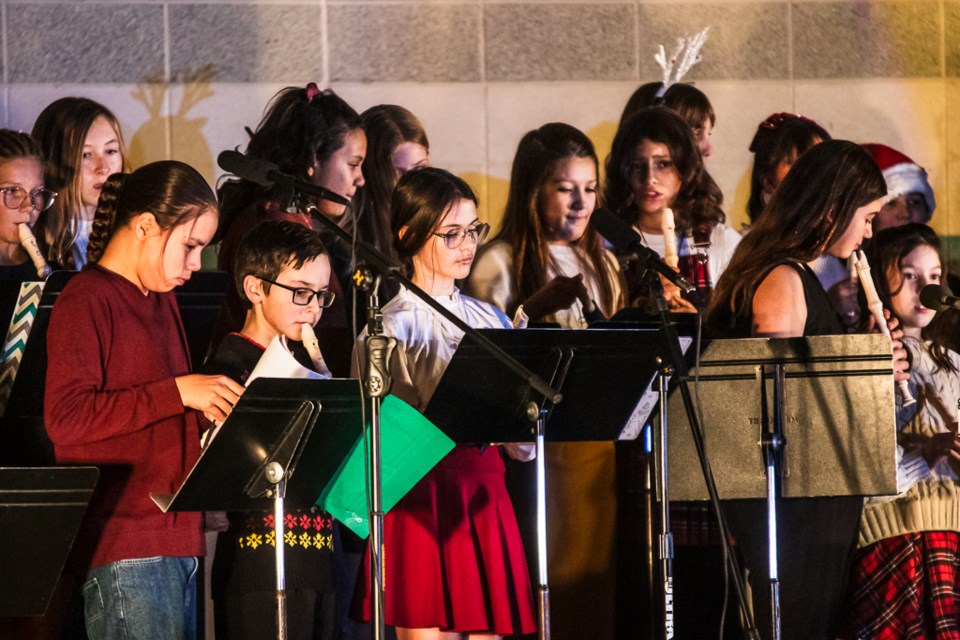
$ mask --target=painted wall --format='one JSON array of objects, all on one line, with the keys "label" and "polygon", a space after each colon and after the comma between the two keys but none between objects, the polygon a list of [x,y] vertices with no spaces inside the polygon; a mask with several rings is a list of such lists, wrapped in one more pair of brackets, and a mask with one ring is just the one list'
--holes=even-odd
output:
[{"label": "painted wall", "polygon": [[[288,3],[274,0],[135,2],[117,0],[60,2],[2,2],[2,124],[27,130],[45,104],[65,94],[86,95],[109,105],[120,117],[134,166],[170,156],[194,164],[213,182],[218,151],[245,144],[244,126],[255,127],[270,96],[281,87],[314,81],[337,90],[359,111],[383,101],[407,106],[423,120],[431,140],[434,163],[464,175],[478,190],[487,219],[496,223],[504,201],[511,158],[522,133],[549,121],[566,121],[588,132],[605,155],[624,102],[638,84],[660,77],[652,55],[660,42],[670,49],[676,37],[711,27],[702,62],[688,77],[710,96],[718,113],[714,154],[706,163],[726,194],[726,209],[735,227],[743,220],[750,159],[747,147],[758,122],[774,111],[794,111],[816,119],[837,137],[886,143],[904,151],[929,171],[939,204],[932,223],[942,235],[960,236],[960,183],[952,179],[960,167],[960,100],[960,2],[919,1],[827,2],[564,1],[320,0]],[[960,262],[960,242],[951,255]]]}]

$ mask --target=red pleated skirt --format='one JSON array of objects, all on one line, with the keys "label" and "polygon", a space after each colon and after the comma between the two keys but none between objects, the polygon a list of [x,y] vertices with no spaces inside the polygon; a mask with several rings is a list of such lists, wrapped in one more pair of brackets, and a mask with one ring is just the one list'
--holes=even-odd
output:
[{"label": "red pleated skirt", "polygon": [[[490,447],[483,452],[477,447],[458,446],[416,485],[384,518],[384,554],[385,622],[389,625],[406,628],[433,628],[464,633],[491,633],[506,635],[536,632],[536,619],[529,573],[512,503],[506,491],[500,447]],[[366,565],[358,581],[354,612],[357,618],[370,619],[369,550]]]}]

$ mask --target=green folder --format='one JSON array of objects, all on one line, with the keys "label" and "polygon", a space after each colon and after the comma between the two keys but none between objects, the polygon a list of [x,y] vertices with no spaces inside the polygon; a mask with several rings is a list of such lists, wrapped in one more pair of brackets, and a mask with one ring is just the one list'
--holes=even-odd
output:
[{"label": "green folder", "polygon": [[[381,404],[381,437],[382,503],[385,514],[448,453],[453,449],[455,443],[418,411],[395,396],[387,395]],[[333,478],[321,494],[316,503],[359,536],[365,539],[369,534],[364,438],[359,438]],[[370,436],[369,423],[366,428],[368,440]]]}]

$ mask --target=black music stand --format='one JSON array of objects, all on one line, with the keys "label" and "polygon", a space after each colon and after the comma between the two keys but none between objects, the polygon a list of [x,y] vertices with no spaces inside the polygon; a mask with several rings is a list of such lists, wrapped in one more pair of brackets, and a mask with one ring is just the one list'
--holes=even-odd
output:
[{"label": "black music stand", "polygon": [[[717,487],[724,500],[761,498],[767,501],[769,583],[771,591],[771,621],[775,638],[779,637],[780,620],[777,527],[777,513],[779,498],[886,495],[896,494],[896,432],[893,375],[888,338],[875,334],[774,339],[714,340],[705,351],[700,361],[699,382],[705,416],[704,431],[708,455],[715,473]],[[681,400],[675,393],[669,400],[670,430],[669,466],[672,499],[694,501],[708,498],[702,479],[683,472],[698,460]]]},{"label": "black music stand", "polygon": [[19,616],[41,616],[45,613],[92,495],[99,473],[96,467],[48,467],[44,468],[0,468],[0,527],[5,533],[6,549],[0,556],[0,617]]},{"label": "black music stand", "polygon": [[174,290],[187,339],[191,360],[195,371],[206,359],[217,324],[221,307],[225,302],[227,288],[233,284],[228,273],[221,271],[198,271],[183,285]]},{"label": "black music stand", "polygon": [[611,441],[637,437],[642,422],[656,401],[657,392],[650,390],[658,369],[657,353],[660,349],[656,331],[639,329],[607,330],[528,329],[523,331],[484,329],[481,333],[564,395],[564,402],[554,406],[518,378],[504,375],[504,366],[468,338],[463,340],[446,370],[425,412],[426,416],[457,443],[502,442],[535,442],[537,446],[537,524],[539,581],[538,590],[539,639],[550,638],[549,591],[547,572],[545,494],[544,442]]}]

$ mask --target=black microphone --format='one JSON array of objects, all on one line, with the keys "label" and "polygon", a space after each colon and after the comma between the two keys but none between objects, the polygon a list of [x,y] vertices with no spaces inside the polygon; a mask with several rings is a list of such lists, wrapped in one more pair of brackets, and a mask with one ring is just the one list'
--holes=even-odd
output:
[{"label": "black microphone", "polygon": [[617,253],[626,254],[635,254],[642,263],[658,272],[665,278],[686,293],[693,293],[697,288],[665,263],[655,251],[643,245],[640,236],[625,222],[608,209],[601,208],[595,210],[591,215],[589,223],[600,235],[612,244]]},{"label": "black microphone", "polygon": [[935,310],[940,310],[951,307],[956,308],[960,308],[960,297],[954,296],[947,288],[936,285],[927,285],[920,291],[920,301],[925,307]]},{"label": "black microphone", "polygon": [[346,206],[350,204],[350,200],[323,187],[298,179],[293,176],[279,171],[277,165],[266,160],[231,150],[225,150],[218,155],[217,163],[223,170],[236,176],[266,187],[272,187],[276,182],[291,186],[294,190],[310,194],[322,199]]}]

